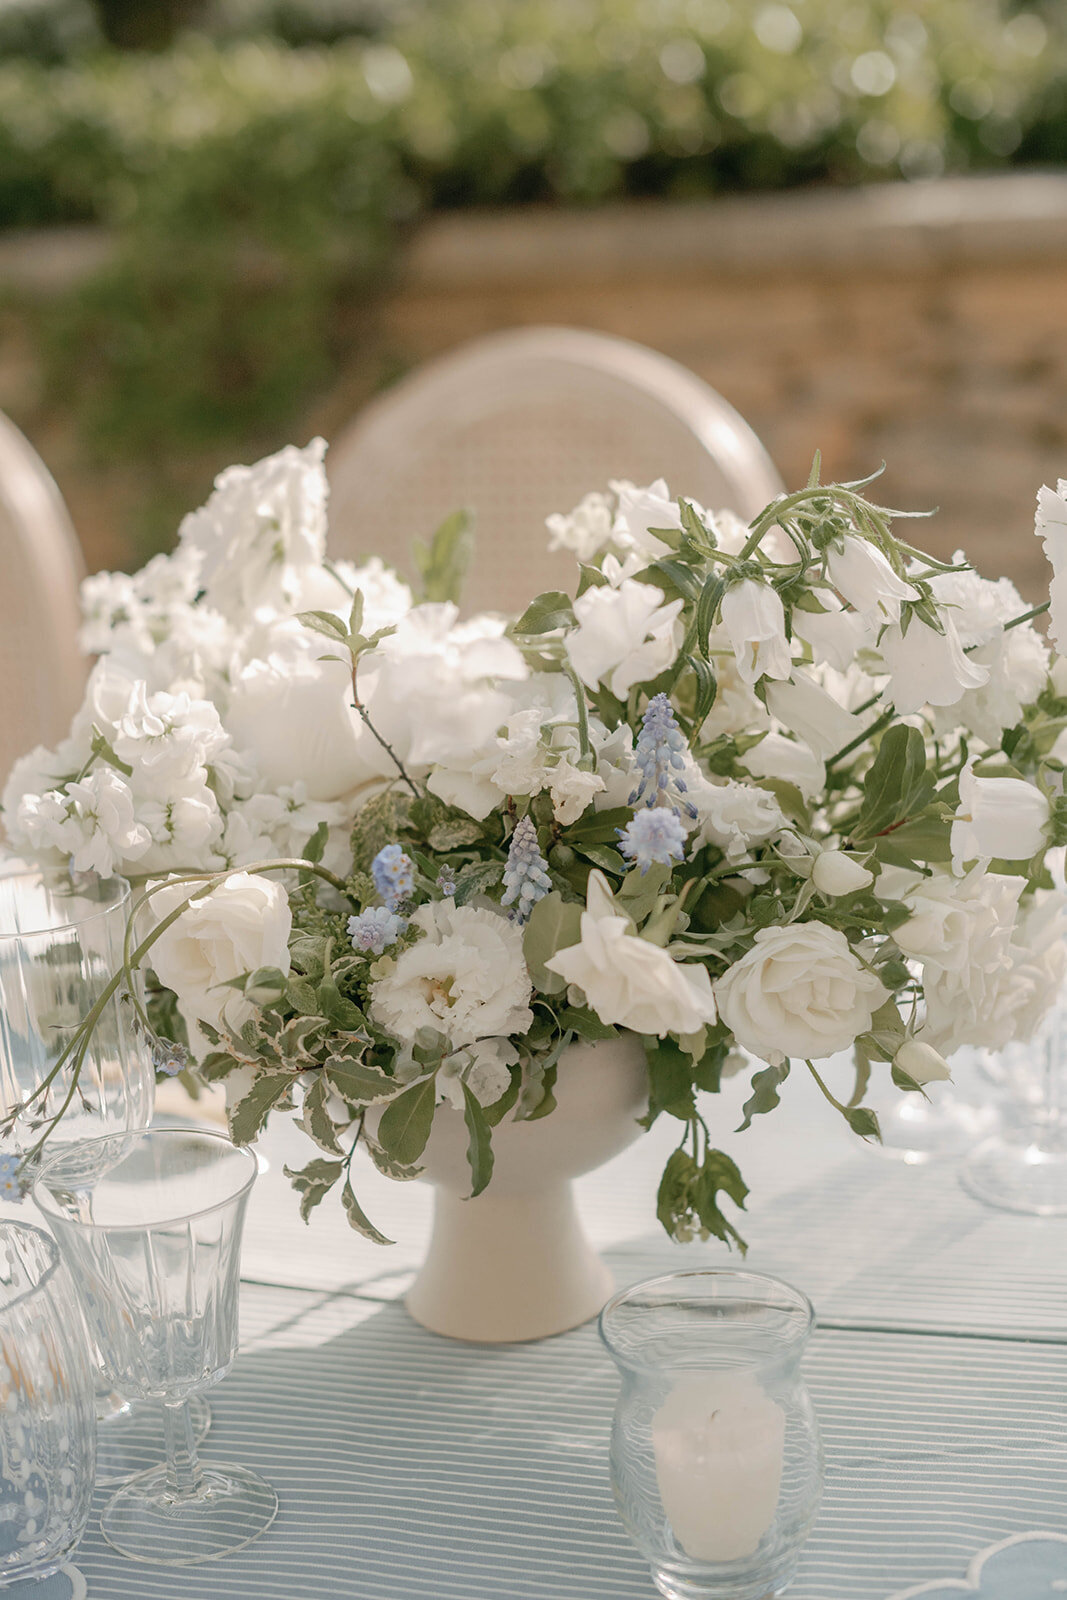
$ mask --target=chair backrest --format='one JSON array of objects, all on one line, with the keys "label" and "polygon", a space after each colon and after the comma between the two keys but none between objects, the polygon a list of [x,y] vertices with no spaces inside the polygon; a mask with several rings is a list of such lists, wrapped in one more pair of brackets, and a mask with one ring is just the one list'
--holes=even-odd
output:
[{"label": "chair backrest", "polygon": [[548,551],[545,516],[569,511],[586,493],[620,477],[642,485],[664,476],[672,493],[692,497],[711,510],[729,507],[748,519],[782,491],[781,479],[757,436],[732,407],[701,379],[657,352],[617,338],[565,328],[528,328],[481,338],[422,368],[376,400],[351,424],[329,451],[331,549],[335,555],[377,554],[408,572],[411,539],[425,539],[450,511],[466,506],[475,513],[476,557],[465,591],[466,609],[519,610],[540,590],[570,586],[574,575],[573,557]]},{"label": "chair backrest", "polygon": [[76,644],[79,622],[78,585],[85,571],[81,550],[63,500],[41,459],[14,425],[0,413],[0,788],[15,759],[40,743],[53,744],[65,735],[82,696],[87,666]]}]

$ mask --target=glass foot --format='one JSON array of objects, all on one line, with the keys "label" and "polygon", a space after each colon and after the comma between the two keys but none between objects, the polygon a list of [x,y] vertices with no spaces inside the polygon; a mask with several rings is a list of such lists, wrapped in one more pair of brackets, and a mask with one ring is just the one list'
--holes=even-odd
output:
[{"label": "glass foot", "polygon": [[996,1137],[987,1140],[975,1150],[964,1164],[960,1176],[963,1187],[978,1200],[997,1209],[1039,1216],[1067,1215],[1067,1138],[1020,1133],[1013,1139]]},{"label": "glass foot", "polygon": [[[119,1396],[109,1395],[98,1400],[97,1462],[95,1482],[98,1488],[116,1486],[159,1465],[166,1458],[166,1451],[162,1405],[147,1401],[123,1402]],[[189,1402],[194,1440],[199,1444],[208,1433],[212,1421],[210,1408],[203,1395],[193,1395]]]},{"label": "glass foot", "polygon": [[179,1499],[170,1493],[167,1468],[158,1466],[125,1484],[107,1504],[101,1516],[101,1529],[106,1540],[122,1555],[141,1562],[172,1566],[185,1566],[218,1559],[249,1544],[271,1525],[279,1508],[277,1494],[271,1486],[252,1471],[232,1464],[203,1465],[197,1492]]}]

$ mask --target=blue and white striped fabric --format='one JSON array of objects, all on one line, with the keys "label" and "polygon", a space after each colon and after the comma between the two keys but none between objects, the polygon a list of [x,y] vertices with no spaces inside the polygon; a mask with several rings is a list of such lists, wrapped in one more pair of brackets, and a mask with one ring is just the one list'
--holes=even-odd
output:
[{"label": "blue and white striped fabric", "polygon": [[[204,1448],[205,1458],[243,1460],[275,1483],[282,1503],[277,1523],[261,1541],[218,1565],[177,1571],[137,1566],[114,1555],[92,1529],[77,1556],[93,1600],[409,1600],[650,1600],[654,1593],[643,1561],[630,1546],[612,1503],[605,1456],[616,1376],[591,1327],[532,1346],[489,1349],[448,1343],[416,1327],[397,1303],[248,1285],[243,1306],[246,1349],[232,1374],[212,1395],[215,1423]],[[878,1600],[927,1580],[960,1577],[976,1551],[1011,1534],[1038,1528],[1067,1534],[1067,1348],[1061,1344],[825,1329],[813,1338],[806,1371],[827,1440],[828,1467],[825,1501],[791,1594],[797,1600]]]}]

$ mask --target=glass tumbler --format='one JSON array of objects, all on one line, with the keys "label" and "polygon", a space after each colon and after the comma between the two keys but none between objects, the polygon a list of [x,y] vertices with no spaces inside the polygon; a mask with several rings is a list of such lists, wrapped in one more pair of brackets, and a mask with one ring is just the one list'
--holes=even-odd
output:
[{"label": "glass tumbler", "polygon": [[72,1035],[120,967],[131,896],[129,884],[118,878],[73,882],[59,873],[31,871],[0,876],[0,1117],[24,1106],[2,1144],[7,1153],[21,1154],[32,1147],[53,1118],[59,1118],[50,1135],[51,1145],[148,1126],[154,1104],[154,1075],[147,1050],[134,1034],[130,1009],[116,994],[105,1007],[88,1048],[77,1082],[66,1065],[57,1073],[46,1091],[27,1105],[28,1098],[46,1080]]},{"label": "glass tumbler", "polygon": [[600,1333],[622,1377],[613,1423],[610,1460],[615,1497],[628,1532],[651,1566],[654,1584],[668,1600],[760,1600],[785,1592],[820,1503],[824,1464],[816,1419],[798,1367],[815,1319],[807,1297],[779,1280],[739,1271],[690,1271],[646,1281],[616,1295],[601,1312]]},{"label": "glass tumbler", "polygon": [[255,1154],[208,1130],[164,1128],[88,1141],[44,1157],[35,1178],[34,1197],[55,1233],[79,1290],[95,1342],[116,1391],[125,1397],[163,1402],[167,1461],[128,1480],[108,1502],[100,1518],[103,1535],[121,1553],[139,1561],[178,1566],[208,1561],[245,1546],[267,1528],[277,1512],[277,1496],[271,1486],[244,1466],[199,1462],[190,1400],[225,1376],[236,1354],[240,1246],[245,1210],[257,1169]]},{"label": "glass tumbler", "polygon": [[987,1205],[1012,1212],[1041,1216],[1067,1216],[1067,996],[1064,992],[1032,1041],[1010,1045],[986,1067],[1004,1096],[1005,1114],[1002,1130],[974,1148],[959,1172],[964,1188]]},{"label": "glass tumbler", "polygon": [[95,1431],[92,1379],[87,1336],[71,1282],[54,1241],[40,1229],[27,1224],[0,1221],[0,1591],[17,1582],[48,1578],[64,1564],[79,1542],[88,1520],[94,1479]]}]

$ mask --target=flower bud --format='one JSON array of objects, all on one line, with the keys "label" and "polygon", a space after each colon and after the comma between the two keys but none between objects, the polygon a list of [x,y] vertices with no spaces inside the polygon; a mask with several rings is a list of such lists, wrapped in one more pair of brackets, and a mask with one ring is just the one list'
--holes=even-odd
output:
[{"label": "flower bud", "polygon": [[812,869],[812,881],[820,892],[832,897],[850,894],[869,887],[874,880],[874,874],[854,858],[842,850],[823,850],[816,859]]},{"label": "flower bud", "polygon": [[941,1054],[929,1044],[914,1038],[909,1038],[898,1048],[892,1064],[921,1086],[933,1081],[949,1080],[951,1076],[950,1069]]}]

